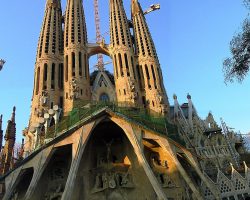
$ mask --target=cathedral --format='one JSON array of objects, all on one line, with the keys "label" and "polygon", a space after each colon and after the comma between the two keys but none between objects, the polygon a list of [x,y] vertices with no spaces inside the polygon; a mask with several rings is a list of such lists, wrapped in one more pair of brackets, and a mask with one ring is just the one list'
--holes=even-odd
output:
[{"label": "cathedral", "polygon": [[[131,19],[127,17],[122,0],[109,0],[109,12],[110,44],[105,43],[105,39],[96,43],[88,43],[83,0],[67,0],[65,15],[62,9],[60,0],[47,0],[37,50],[34,74],[34,85],[30,117],[27,128],[23,130],[24,141],[15,157],[14,149],[16,137],[15,106],[4,136],[2,128],[2,115],[0,120],[0,199],[7,200],[204,200],[243,200],[250,197],[250,156],[247,152],[242,137],[231,131],[222,119],[220,127],[210,111],[206,119],[201,119],[193,103],[191,95],[187,94],[187,102],[179,104],[177,95],[173,95],[174,105],[170,105],[166,90],[163,83],[163,76],[157,52],[143,11],[138,0],[131,0]],[[101,68],[90,73],[89,57],[103,53],[112,59],[113,73]],[[2,148],[4,138],[5,143]]]}]

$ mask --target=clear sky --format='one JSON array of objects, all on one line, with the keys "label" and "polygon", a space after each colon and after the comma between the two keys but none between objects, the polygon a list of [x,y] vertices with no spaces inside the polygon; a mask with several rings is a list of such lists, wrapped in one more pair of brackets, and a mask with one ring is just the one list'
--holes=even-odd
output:
[{"label": "clear sky", "polygon": [[[217,121],[222,117],[229,126],[244,133],[250,132],[250,74],[242,84],[235,83],[225,86],[222,71],[222,63],[225,58],[230,55],[229,50],[229,43],[233,35],[240,30],[242,22],[247,15],[247,11],[240,0],[209,0],[205,1],[197,0],[141,0],[142,7],[146,9],[150,5],[154,3],[161,3],[161,10],[152,13],[147,16],[148,23],[154,39],[163,71],[164,75],[164,81],[171,104],[173,104],[173,94],[176,93],[180,103],[186,102],[186,94],[190,93],[196,108],[202,118],[205,118],[208,112],[212,111]],[[21,130],[27,126],[30,113],[31,98],[33,87],[33,79],[35,58],[38,39],[44,12],[45,0],[28,0],[22,1],[18,0],[6,1],[1,0],[0,5],[0,58],[4,58],[7,62],[4,68],[0,73],[0,113],[4,114],[4,130],[6,127],[6,122],[10,117],[13,105],[17,105],[17,130],[18,140],[21,141]],[[88,38],[92,43],[95,39],[95,32],[93,10],[93,0],[83,0],[87,22],[88,30]],[[108,11],[108,0],[100,0],[101,28],[103,33],[109,30]],[[129,17],[130,0],[123,0]],[[92,67],[95,62],[96,58],[92,57],[90,61]],[[62,1],[64,11],[66,0]],[[107,68],[112,69],[112,65]],[[108,34],[106,38],[108,43]]]}]

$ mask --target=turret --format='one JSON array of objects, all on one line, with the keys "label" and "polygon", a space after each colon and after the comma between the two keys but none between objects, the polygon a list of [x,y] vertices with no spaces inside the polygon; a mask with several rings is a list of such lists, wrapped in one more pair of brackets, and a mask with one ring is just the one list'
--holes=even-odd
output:
[{"label": "turret", "polygon": [[110,0],[110,42],[111,56],[113,60],[115,81],[116,90],[117,98],[118,103],[125,102],[133,106],[141,104],[141,97],[137,81],[138,79],[136,72],[135,65],[135,58],[132,40],[127,17],[124,9],[122,0]]},{"label": "turret", "polygon": [[15,114],[16,109],[14,106],[13,111],[13,112],[10,120],[8,121],[7,126],[6,132],[4,137],[5,141],[5,143],[1,156],[0,174],[3,174],[9,171],[12,160],[13,152],[14,147],[16,138],[16,131]]},{"label": "turret", "polygon": [[143,92],[143,98],[146,100],[147,106],[149,109],[162,114],[169,114],[169,104],[168,99],[163,82],[162,72],[159,61],[157,55],[155,46],[148,27],[144,14],[138,0],[132,0],[132,6],[131,4],[132,13],[132,17],[134,30],[135,44],[135,50],[138,57],[138,61],[137,70],[140,75],[140,79],[141,83],[140,84],[145,88],[142,88]]},{"label": "turret", "polygon": [[32,108],[30,124],[31,125],[37,122],[39,116],[43,116],[43,112],[51,108],[55,105],[63,106],[63,66],[63,40],[62,23],[62,19],[61,0],[47,0],[46,4],[45,13],[38,44],[36,61],[35,68],[35,75],[33,95],[32,102]]},{"label": "turret", "polygon": [[65,75],[65,89],[64,102],[65,100],[64,111],[67,113],[72,110],[75,101],[79,99],[89,101],[91,98],[90,85],[89,70],[89,66],[87,52],[87,32],[86,28],[85,17],[82,2],[82,0],[68,0],[67,5],[65,19],[64,44],[64,53]]},{"label": "turret", "polygon": [[187,94],[188,104],[188,121],[191,127],[192,129],[193,127],[193,115],[194,109],[192,101],[192,98],[190,94]]},{"label": "turret", "polygon": [[219,127],[215,120],[213,115],[212,112],[209,112],[207,117],[205,121],[206,122],[207,128],[212,129],[219,129]]}]

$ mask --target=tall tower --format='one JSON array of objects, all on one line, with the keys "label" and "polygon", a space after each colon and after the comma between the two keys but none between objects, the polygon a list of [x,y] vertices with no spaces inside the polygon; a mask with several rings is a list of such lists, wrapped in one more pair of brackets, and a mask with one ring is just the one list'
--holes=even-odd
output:
[{"label": "tall tower", "polygon": [[84,100],[91,100],[90,84],[89,71],[89,66],[87,52],[87,32],[86,28],[85,17],[82,2],[82,0],[68,0],[67,3],[66,13],[65,20],[64,43],[64,47],[65,83],[65,93],[64,97],[65,101],[64,110],[66,113],[72,110],[73,106],[75,100],[79,99]]},{"label": "tall tower", "polygon": [[63,43],[62,20],[61,0],[47,0],[44,18],[38,44],[36,61],[35,68],[35,75],[33,95],[32,104],[32,110],[30,124],[36,122],[38,117],[42,115],[44,111],[49,109],[53,107],[53,105],[58,105],[62,108],[63,104]]},{"label": "tall tower", "polygon": [[140,104],[141,100],[138,86],[137,81],[137,75],[135,72],[135,62],[133,45],[130,31],[127,17],[124,9],[122,0],[110,0],[110,40],[111,56],[113,60],[116,91],[117,97],[117,101],[121,103],[121,102],[125,102],[130,104],[134,106]]},{"label": "tall tower", "polygon": [[140,80],[141,81],[139,85],[143,85],[144,91],[143,98],[144,98],[148,108],[158,113],[164,114],[168,113],[169,108],[169,104],[167,95],[163,84],[163,80],[162,73],[159,61],[157,55],[154,43],[149,30],[144,14],[138,0],[132,0],[132,16],[134,29],[135,45],[136,52],[138,56],[138,64],[137,68]]},{"label": "tall tower", "polygon": [[5,143],[1,156],[0,170],[0,174],[4,174],[9,171],[11,162],[12,160],[13,151],[15,143],[16,137],[16,131],[15,114],[16,109],[14,106],[11,119],[8,122],[7,127],[4,139],[5,139]]}]

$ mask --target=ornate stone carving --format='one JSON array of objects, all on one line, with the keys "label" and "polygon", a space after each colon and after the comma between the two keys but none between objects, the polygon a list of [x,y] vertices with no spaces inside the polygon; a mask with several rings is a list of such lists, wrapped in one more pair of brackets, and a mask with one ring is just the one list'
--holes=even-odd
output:
[{"label": "ornate stone carving", "polygon": [[39,102],[40,104],[38,105],[43,106],[47,106],[49,98],[48,95],[48,91],[47,90],[43,90],[42,93],[39,98]]},{"label": "ornate stone carving", "polygon": [[104,142],[106,146],[106,156],[102,156],[104,155],[98,157],[97,165],[95,177],[95,183],[92,190],[92,194],[104,191],[105,190],[112,189],[112,190],[120,188],[134,188],[134,184],[133,181],[132,176],[129,172],[129,166],[124,163],[113,163],[112,159],[115,155],[112,154],[111,147],[114,143],[114,139],[113,139],[109,141],[110,142],[104,141]]},{"label": "ornate stone carving", "polygon": [[71,100],[78,99],[79,95],[79,88],[77,79],[73,77],[71,81],[70,80],[70,85],[69,96]]},{"label": "ornate stone carving", "polygon": [[61,199],[64,189],[62,185],[63,184],[59,184],[59,185],[53,188],[45,194],[45,200],[57,200]]},{"label": "ornate stone carving", "polygon": [[163,188],[174,188],[178,187],[176,185],[170,177],[166,174],[158,174],[158,175],[157,177]]},{"label": "ornate stone carving", "polygon": [[129,77],[129,81],[128,81],[130,89],[131,89],[131,93],[130,98],[132,100],[136,100],[138,97],[137,92],[136,94],[135,81],[130,78]]}]

